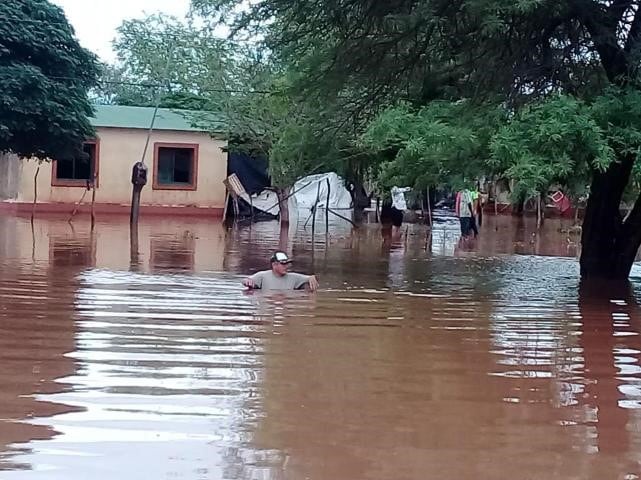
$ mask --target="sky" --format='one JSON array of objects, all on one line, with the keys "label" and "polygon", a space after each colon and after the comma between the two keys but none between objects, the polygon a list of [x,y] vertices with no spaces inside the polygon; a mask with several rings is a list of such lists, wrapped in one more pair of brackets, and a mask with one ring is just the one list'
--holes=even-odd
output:
[{"label": "sky", "polygon": [[82,46],[94,52],[104,61],[113,62],[116,57],[110,44],[116,35],[116,30],[123,20],[142,17],[146,14],[161,12],[176,16],[180,18],[185,16],[189,9],[190,0],[105,0],[101,1],[93,0],[51,0],[51,2],[63,8],[68,19],[76,31],[76,35]]}]

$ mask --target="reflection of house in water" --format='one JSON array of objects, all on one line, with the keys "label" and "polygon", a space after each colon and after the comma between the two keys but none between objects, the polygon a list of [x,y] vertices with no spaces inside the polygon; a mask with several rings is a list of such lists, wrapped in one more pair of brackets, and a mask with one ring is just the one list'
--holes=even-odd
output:
[{"label": "reflection of house in water", "polygon": [[[237,280],[209,272],[222,270],[226,234],[220,223],[184,220],[141,221],[139,232],[141,271],[130,272],[128,217],[116,217],[100,221],[91,234],[88,222],[78,218],[71,227],[65,219],[35,219],[33,232],[28,218],[0,219],[11,226],[10,233],[0,239],[10,244],[1,251],[13,252],[4,262],[0,277],[0,359],[4,368],[0,369],[0,419],[0,450],[0,469],[28,468],[32,465],[56,468],[63,478],[90,478],[96,454],[121,459],[123,465],[144,461],[149,477],[163,478],[171,472],[191,474],[196,470],[209,478],[222,478],[225,470],[244,469],[248,462],[261,461],[262,455],[242,448],[251,436],[245,416],[260,406],[253,395],[261,367],[261,334],[251,322],[254,309],[251,299],[239,295]],[[199,275],[162,274],[165,269],[190,269]],[[181,461],[175,459],[177,445],[186,450]],[[136,449],[121,447],[135,441]],[[157,431],[166,440],[158,442]],[[68,408],[64,403],[83,407]],[[53,438],[57,431],[65,436]]]},{"label": "reflection of house in water", "polygon": [[[13,245],[14,256],[36,262],[52,263],[56,266],[83,266],[87,268],[103,268],[115,270],[127,270],[131,269],[130,241],[128,217],[114,216],[99,222],[91,233],[87,219],[78,218],[71,226],[64,218],[37,218],[32,232],[28,218],[11,218],[12,226],[9,244]],[[138,251],[141,271],[172,269],[190,271],[222,271],[225,253],[225,230],[221,222],[192,219],[171,219],[142,218],[138,230]]]},{"label": "reflection of house in water", "polygon": [[28,442],[51,439],[56,433],[52,427],[30,423],[37,418],[46,418],[79,409],[46,399],[48,395],[65,391],[69,388],[57,380],[73,375],[76,370],[76,361],[64,355],[76,349],[74,300],[77,287],[77,275],[84,267],[83,263],[91,259],[91,248],[81,243],[63,249],[54,239],[50,245],[51,261],[31,262],[31,229],[19,228],[19,221],[12,230],[13,238],[5,237],[6,247],[16,248],[18,252],[24,245],[26,256],[5,257],[0,274],[0,361],[0,385],[0,469],[31,468],[21,460],[14,461],[15,455],[29,452]]},{"label": "reflection of house in water", "polygon": [[70,239],[66,237],[56,236],[49,236],[50,248],[50,262],[52,267],[84,267],[86,268],[95,266],[95,250],[96,248],[95,237],[76,238]]},{"label": "reflection of house in water", "polygon": [[150,267],[154,270],[176,270],[193,271],[195,262],[195,240],[189,231],[185,231],[182,235],[169,235],[155,236],[150,239]]}]

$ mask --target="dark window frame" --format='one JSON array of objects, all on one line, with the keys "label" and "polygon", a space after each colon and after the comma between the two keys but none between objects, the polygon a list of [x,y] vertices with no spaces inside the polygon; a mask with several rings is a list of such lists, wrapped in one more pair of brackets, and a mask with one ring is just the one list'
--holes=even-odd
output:
[{"label": "dark window frame", "polygon": [[[153,187],[153,190],[168,190],[191,191],[197,190],[198,176],[199,144],[179,143],[174,143],[156,142],[154,146]],[[160,148],[183,149],[192,151],[192,165],[190,179],[190,183],[179,183],[173,184],[161,183],[158,181],[159,159]]]},{"label": "dark window frame", "polygon": [[[59,178],[57,175],[57,160],[52,161],[51,181],[51,185],[55,187],[79,187],[86,188],[91,179],[73,179]],[[94,187],[99,188],[99,175],[100,153],[100,139],[92,139],[84,142],[84,145],[94,145],[94,150],[95,148],[93,169],[94,177]]]}]

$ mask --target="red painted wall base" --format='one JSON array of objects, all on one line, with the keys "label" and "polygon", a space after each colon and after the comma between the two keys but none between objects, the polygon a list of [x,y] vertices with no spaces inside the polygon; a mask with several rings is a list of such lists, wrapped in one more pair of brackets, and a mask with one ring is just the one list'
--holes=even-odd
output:
[{"label": "red painted wall base", "polygon": [[[217,218],[222,218],[224,208],[212,207],[177,206],[141,205],[140,210],[140,214],[155,215],[172,215],[195,216],[205,216]],[[75,204],[71,203],[36,203],[36,213],[58,213],[71,214],[75,208]],[[124,214],[128,215],[130,212],[130,205],[117,204],[95,203],[94,210],[96,214]],[[22,202],[14,202],[2,201],[0,204],[0,211],[15,213],[19,214],[24,213],[31,213],[33,207],[32,203]],[[91,205],[86,203],[78,206],[78,214],[89,214],[91,210]]]}]

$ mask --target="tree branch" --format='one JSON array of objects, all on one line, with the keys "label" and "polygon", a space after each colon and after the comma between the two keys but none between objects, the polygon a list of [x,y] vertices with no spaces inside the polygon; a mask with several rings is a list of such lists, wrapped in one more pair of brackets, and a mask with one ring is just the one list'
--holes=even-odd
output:
[{"label": "tree branch", "polygon": [[624,49],[626,53],[630,52],[637,46],[641,32],[641,14],[639,7],[634,14],[634,19],[631,24],[629,32]]},{"label": "tree branch", "polygon": [[590,9],[586,8],[581,11],[581,20],[591,38],[593,43],[609,81],[616,85],[621,85],[626,83],[628,79],[629,67],[625,54],[622,48],[618,45],[616,36],[618,23],[612,24],[606,20],[599,21],[604,13],[600,6],[593,3]]}]

